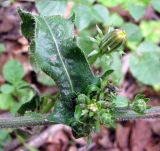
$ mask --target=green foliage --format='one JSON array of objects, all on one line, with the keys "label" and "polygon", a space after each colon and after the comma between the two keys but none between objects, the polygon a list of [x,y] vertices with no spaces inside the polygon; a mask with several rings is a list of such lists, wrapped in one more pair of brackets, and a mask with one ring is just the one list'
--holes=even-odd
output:
[{"label": "green foliage", "polygon": [[24,76],[24,70],[22,64],[21,65],[18,61],[14,60],[10,60],[10,61],[6,63],[3,69],[3,75],[6,81],[11,82],[9,83],[15,84],[21,80]]},{"label": "green foliage", "polygon": [[114,105],[115,103],[115,107],[119,108],[117,107],[122,108],[128,108],[129,104],[129,100],[126,98],[121,96],[117,96],[113,101]]},{"label": "green foliage", "polygon": [[108,10],[104,6],[97,4],[98,5],[94,5],[94,7],[86,5],[75,5],[73,9],[73,12],[74,10],[76,16],[75,20],[75,24],[79,30],[80,31],[81,31],[92,25],[96,24],[97,23],[101,23],[106,24],[109,20],[109,14]]},{"label": "green foliage", "polygon": [[66,0],[44,0],[46,1],[42,0],[36,0],[36,6],[38,10],[41,14],[42,15],[46,16],[59,15],[64,15],[65,11],[66,13],[66,8],[68,1]]},{"label": "green foliage", "polygon": [[133,75],[134,76],[141,82],[148,85],[155,86],[160,84],[160,78],[159,80],[160,74],[160,69],[159,71],[160,63],[159,58],[160,52],[146,52],[141,55],[133,54],[132,55],[130,58],[130,69]]},{"label": "green foliage", "polygon": [[11,96],[11,95],[3,93],[1,93],[0,96],[0,108],[4,110],[11,110],[15,102],[15,101]]},{"label": "green foliage", "polygon": [[[35,101],[35,95],[37,98],[37,95],[31,85],[26,83],[22,78],[24,77],[24,69],[21,63],[15,60],[11,60],[6,63],[3,68],[3,74],[6,81],[6,83],[0,86],[0,109],[6,110],[10,110],[12,113],[16,113],[18,112],[22,114],[27,110],[31,110],[36,108],[38,103],[36,105],[35,103],[37,99]],[[22,104],[24,104],[28,102],[32,102],[32,107],[29,107],[23,111],[19,111],[22,110],[21,107],[21,106],[25,106]]]},{"label": "green foliage", "polygon": [[[53,79],[55,80],[60,89],[61,97],[62,104],[68,109],[68,112],[72,112],[73,108],[73,101],[70,101],[75,98],[75,93],[80,93],[85,91],[86,87],[92,83],[96,82],[99,78],[95,78],[91,71],[84,54],[78,47],[75,41],[74,42],[73,27],[72,18],[66,20],[60,16],[45,17],[41,16],[31,16],[31,19],[34,18],[34,23],[36,28],[33,30],[35,31],[34,36],[34,40],[36,43],[35,47],[31,47],[31,52],[33,57],[40,69]],[[25,12],[19,10],[20,16],[21,14],[22,19],[25,19],[25,16],[30,15]],[[66,120],[70,117],[64,117],[67,115],[62,113],[61,117]],[[22,25],[22,27],[27,28],[29,26],[25,26],[25,20]],[[43,43],[41,42],[43,39]]]},{"label": "green foliage", "polygon": [[109,20],[108,25],[110,26],[121,27],[119,26],[123,25],[124,21],[122,17],[119,15],[115,13],[112,13],[109,18]]},{"label": "green foliage", "polygon": [[145,39],[155,43],[158,43],[160,38],[160,21],[142,21],[140,25],[141,30],[143,35],[145,38]]},{"label": "green foliage", "polygon": [[1,129],[0,132],[1,133],[0,138],[0,151],[3,151],[5,145],[7,145],[11,140],[11,136],[10,136],[8,131],[3,129]]},{"label": "green foliage", "polygon": [[[48,115],[47,119],[54,122],[59,123],[63,123],[68,124],[72,126],[77,136],[82,136],[87,134],[97,129],[97,125],[104,124],[113,125],[114,121],[114,115],[116,111],[114,108],[112,101],[114,97],[115,93],[114,88],[108,87],[108,93],[104,93],[105,90],[109,83],[104,82],[99,78],[94,76],[87,61],[86,57],[84,53],[78,46],[76,42],[76,38],[73,33],[73,24],[74,16],[68,19],[64,19],[63,17],[59,16],[52,16],[48,17],[40,16],[34,16],[30,14],[19,9],[18,11],[22,19],[22,31],[24,35],[32,41],[30,49],[30,53],[38,68],[53,79],[54,79],[56,83],[60,89],[60,98],[55,104],[54,108],[54,112]],[[126,40],[126,35],[124,31],[116,29],[111,31],[107,34],[103,36],[102,31],[97,27],[98,32],[99,34],[96,39],[99,44],[100,51],[104,54],[107,54],[111,49],[111,52],[119,48]],[[34,32],[32,37],[28,37],[27,28]],[[31,23],[31,28],[26,21],[26,17]],[[83,131],[86,124],[89,126],[85,131]],[[81,108],[81,104],[79,101],[84,101]],[[107,77],[109,74],[103,74]],[[22,111],[25,106],[22,105]],[[76,98],[78,94],[78,100]],[[98,121],[94,121],[98,118]]]},{"label": "green foliage", "polygon": [[141,41],[143,37],[140,29],[137,25],[130,23],[126,23],[122,26],[122,30],[123,29],[127,32],[128,36],[128,40],[131,41],[136,42],[140,42]]},{"label": "green foliage", "polygon": [[38,77],[37,78],[38,82],[39,82],[44,85],[47,86],[55,86],[56,85],[54,80],[52,79],[47,75],[43,72],[39,72],[37,73]]},{"label": "green foliage", "polygon": [[160,12],[160,1],[158,0],[151,0],[151,3],[153,7],[154,7],[156,11]]},{"label": "green foliage", "polygon": [[129,12],[133,18],[137,21],[142,18],[145,14],[145,7],[143,6],[132,3],[130,5],[129,3],[128,10]]},{"label": "green foliage", "polygon": [[150,107],[146,105],[148,104],[145,104],[149,101],[151,101],[149,99],[144,97],[144,95],[137,95],[134,100],[132,104],[130,105],[132,106],[134,111],[141,114],[145,114],[143,113],[145,112],[147,108],[148,108]]}]

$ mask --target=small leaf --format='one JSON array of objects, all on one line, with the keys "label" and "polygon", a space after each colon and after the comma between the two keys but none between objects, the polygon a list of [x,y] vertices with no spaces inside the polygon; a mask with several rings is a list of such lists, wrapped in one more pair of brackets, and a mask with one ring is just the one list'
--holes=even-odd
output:
[{"label": "small leaf", "polygon": [[[1,148],[0,149],[1,151],[4,150],[4,146],[6,145],[12,141],[12,139],[9,133],[10,133],[7,129],[1,129],[0,132],[1,135],[0,135],[0,146],[1,146]],[[3,147],[3,150],[2,147]],[[2,150],[1,150],[2,149]]]},{"label": "small leaf", "polygon": [[154,8],[154,9],[160,13],[160,1],[158,0],[151,0],[151,2],[150,2]]},{"label": "small leaf", "polygon": [[75,120],[79,121],[81,116],[82,111],[80,106],[78,104],[75,109],[74,116]]},{"label": "small leaf", "polygon": [[116,52],[112,54],[112,62],[110,66],[110,68],[114,70],[114,72],[113,72],[111,77],[114,83],[118,85],[120,85],[123,81],[124,77],[124,73],[122,71],[122,66],[121,55],[120,57],[119,53]]},{"label": "small leaf", "polygon": [[135,100],[133,103],[133,107],[134,111],[138,113],[143,114],[144,112],[147,108],[146,102],[142,99],[137,99],[139,100]]},{"label": "small leaf", "polygon": [[37,89],[36,89],[30,85],[23,85],[25,86],[21,86],[18,90],[18,92],[17,90],[19,97],[20,95],[20,101],[17,107],[17,112],[22,115],[25,114],[26,111],[32,111],[37,112],[39,108],[41,97],[40,99],[40,95]]},{"label": "small leaf", "polygon": [[105,71],[101,77],[104,81],[105,78],[107,78],[115,71],[111,69],[106,71]]},{"label": "small leaf", "polygon": [[37,76],[38,83],[39,82],[44,85],[49,86],[55,86],[56,85],[54,80],[46,74],[44,72],[41,72],[37,73],[38,78]]},{"label": "small leaf", "polygon": [[119,108],[128,107],[129,103],[128,99],[126,97],[118,96],[114,99],[116,100],[113,100],[113,104],[114,103],[116,108]]},{"label": "small leaf", "polygon": [[141,28],[142,33],[146,40],[151,41],[149,42],[159,43],[160,35],[160,21],[150,20],[152,21],[141,21],[140,26],[140,30]]},{"label": "small leaf", "polygon": [[60,15],[64,15],[66,11],[67,7],[68,0],[44,0],[46,1],[42,0],[36,0],[36,6],[40,14],[44,16]]},{"label": "small leaf", "polygon": [[10,93],[14,92],[14,88],[15,89],[12,85],[8,84],[5,84],[1,86],[0,89],[2,93],[10,94]]},{"label": "small leaf", "polygon": [[92,7],[91,6],[81,5],[75,5],[75,7],[73,9],[74,13],[75,11],[76,16],[75,21],[76,27],[77,27],[79,31],[81,31],[88,27],[93,23],[96,23],[97,19],[96,21],[96,15],[92,15],[95,13]]},{"label": "small leaf", "polygon": [[106,24],[109,20],[109,11],[108,10],[105,6],[98,4],[94,5],[93,7],[95,11],[95,14],[96,12],[99,18],[100,18],[100,22],[104,24]]},{"label": "small leaf", "polygon": [[133,18],[137,21],[142,18],[145,14],[145,7],[143,6],[131,3],[132,4],[129,4],[128,8],[129,12]]},{"label": "small leaf", "polygon": [[135,55],[137,54],[132,54],[130,57],[129,67],[131,72],[135,78],[144,84],[153,86],[159,84],[160,84],[160,57],[159,59],[160,53],[152,52],[145,52],[147,53],[143,53],[141,56]]},{"label": "small leaf", "polygon": [[15,60],[11,60],[9,61],[4,65],[3,70],[3,75],[6,81],[10,82],[10,83],[14,84],[18,82],[23,78],[25,73],[24,74],[24,70],[23,67],[21,63]]},{"label": "small leaf", "polygon": [[124,22],[123,18],[119,15],[117,13],[113,13],[112,15],[111,13],[109,20],[108,25],[117,27],[121,26]]},{"label": "small leaf", "polygon": [[130,41],[134,41],[138,42],[142,40],[143,37],[140,29],[137,25],[130,23],[126,23],[122,26],[122,30],[123,29],[127,32],[128,36],[128,40]]},{"label": "small leaf", "polygon": [[2,93],[0,95],[0,109],[7,110],[12,108],[14,104],[15,100],[13,99],[11,95]]},{"label": "small leaf", "polygon": [[156,52],[160,52],[160,47],[154,43],[150,41],[147,40],[143,42],[138,46],[137,50],[138,54],[139,52],[143,54],[143,53],[148,52],[152,52],[152,53]]}]

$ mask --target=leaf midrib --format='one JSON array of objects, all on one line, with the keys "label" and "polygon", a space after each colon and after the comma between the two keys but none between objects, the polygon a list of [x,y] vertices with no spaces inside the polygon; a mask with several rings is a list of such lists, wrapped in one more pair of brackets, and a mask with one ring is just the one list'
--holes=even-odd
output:
[{"label": "leaf midrib", "polygon": [[73,89],[73,85],[69,74],[67,70],[67,67],[65,65],[61,56],[62,56],[60,50],[59,49],[59,45],[58,47],[57,41],[52,33],[51,29],[46,20],[43,15],[44,24],[45,23],[50,34],[52,39],[55,44],[56,48],[57,51],[61,62],[63,67],[64,67],[64,69],[68,78],[69,84],[70,82],[71,90],[74,91]]}]

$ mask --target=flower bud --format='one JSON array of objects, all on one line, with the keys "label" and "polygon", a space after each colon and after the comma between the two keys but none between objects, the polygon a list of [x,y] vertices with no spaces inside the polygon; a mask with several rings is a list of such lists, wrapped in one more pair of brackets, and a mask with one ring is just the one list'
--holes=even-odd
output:
[{"label": "flower bud", "polygon": [[142,99],[140,99],[136,100],[133,104],[134,111],[135,111],[139,113],[144,113],[144,112],[147,108],[146,102]]},{"label": "flower bud", "polygon": [[127,35],[125,31],[121,29],[116,29],[112,31],[104,35],[104,36],[101,41],[99,45],[99,47],[102,53],[108,53],[113,51],[117,49],[126,42],[127,38]]},{"label": "flower bud", "polygon": [[79,104],[84,103],[85,103],[85,102],[87,98],[88,97],[84,94],[80,94],[79,96],[78,94],[77,100]]},{"label": "flower bud", "polygon": [[111,114],[107,113],[103,113],[101,119],[102,117],[102,120],[104,124],[108,124],[112,122],[112,118]]}]

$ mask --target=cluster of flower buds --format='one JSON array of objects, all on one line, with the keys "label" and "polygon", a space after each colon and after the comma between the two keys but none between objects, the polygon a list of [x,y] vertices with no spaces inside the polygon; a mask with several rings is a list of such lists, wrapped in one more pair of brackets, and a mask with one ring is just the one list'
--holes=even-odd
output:
[{"label": "cluster of flower buds", "polygon": [[125,31],[121,29],[117,29],[109,28],[108,32],[104,35],[100,28],[97,26],[96,25],[98,33],[98,34],[95,38],[91,37],[90,38],[91,41],[96,43],[98,47],[97,49],[92,51],[88,56],[88,57],[92,57],[96,55],[96,56],[105,54],[109,54],[109,53],[114,51],[118,49],[124,44],[126,43],[127,39],[127,35]]},{"label": "cluster of flower buds", "polygon": [[77,103],[74,116],[76,120],[77,121],[81,123],[86,123],[92,127],[92,130],[97,130],[96,125],[104,124],[110,126],[112,126],[114,120],[107,107],[107,106],[106,102],[101,100],[91,99],[87,96],[84,94],[80,94],[77,98]]}]

